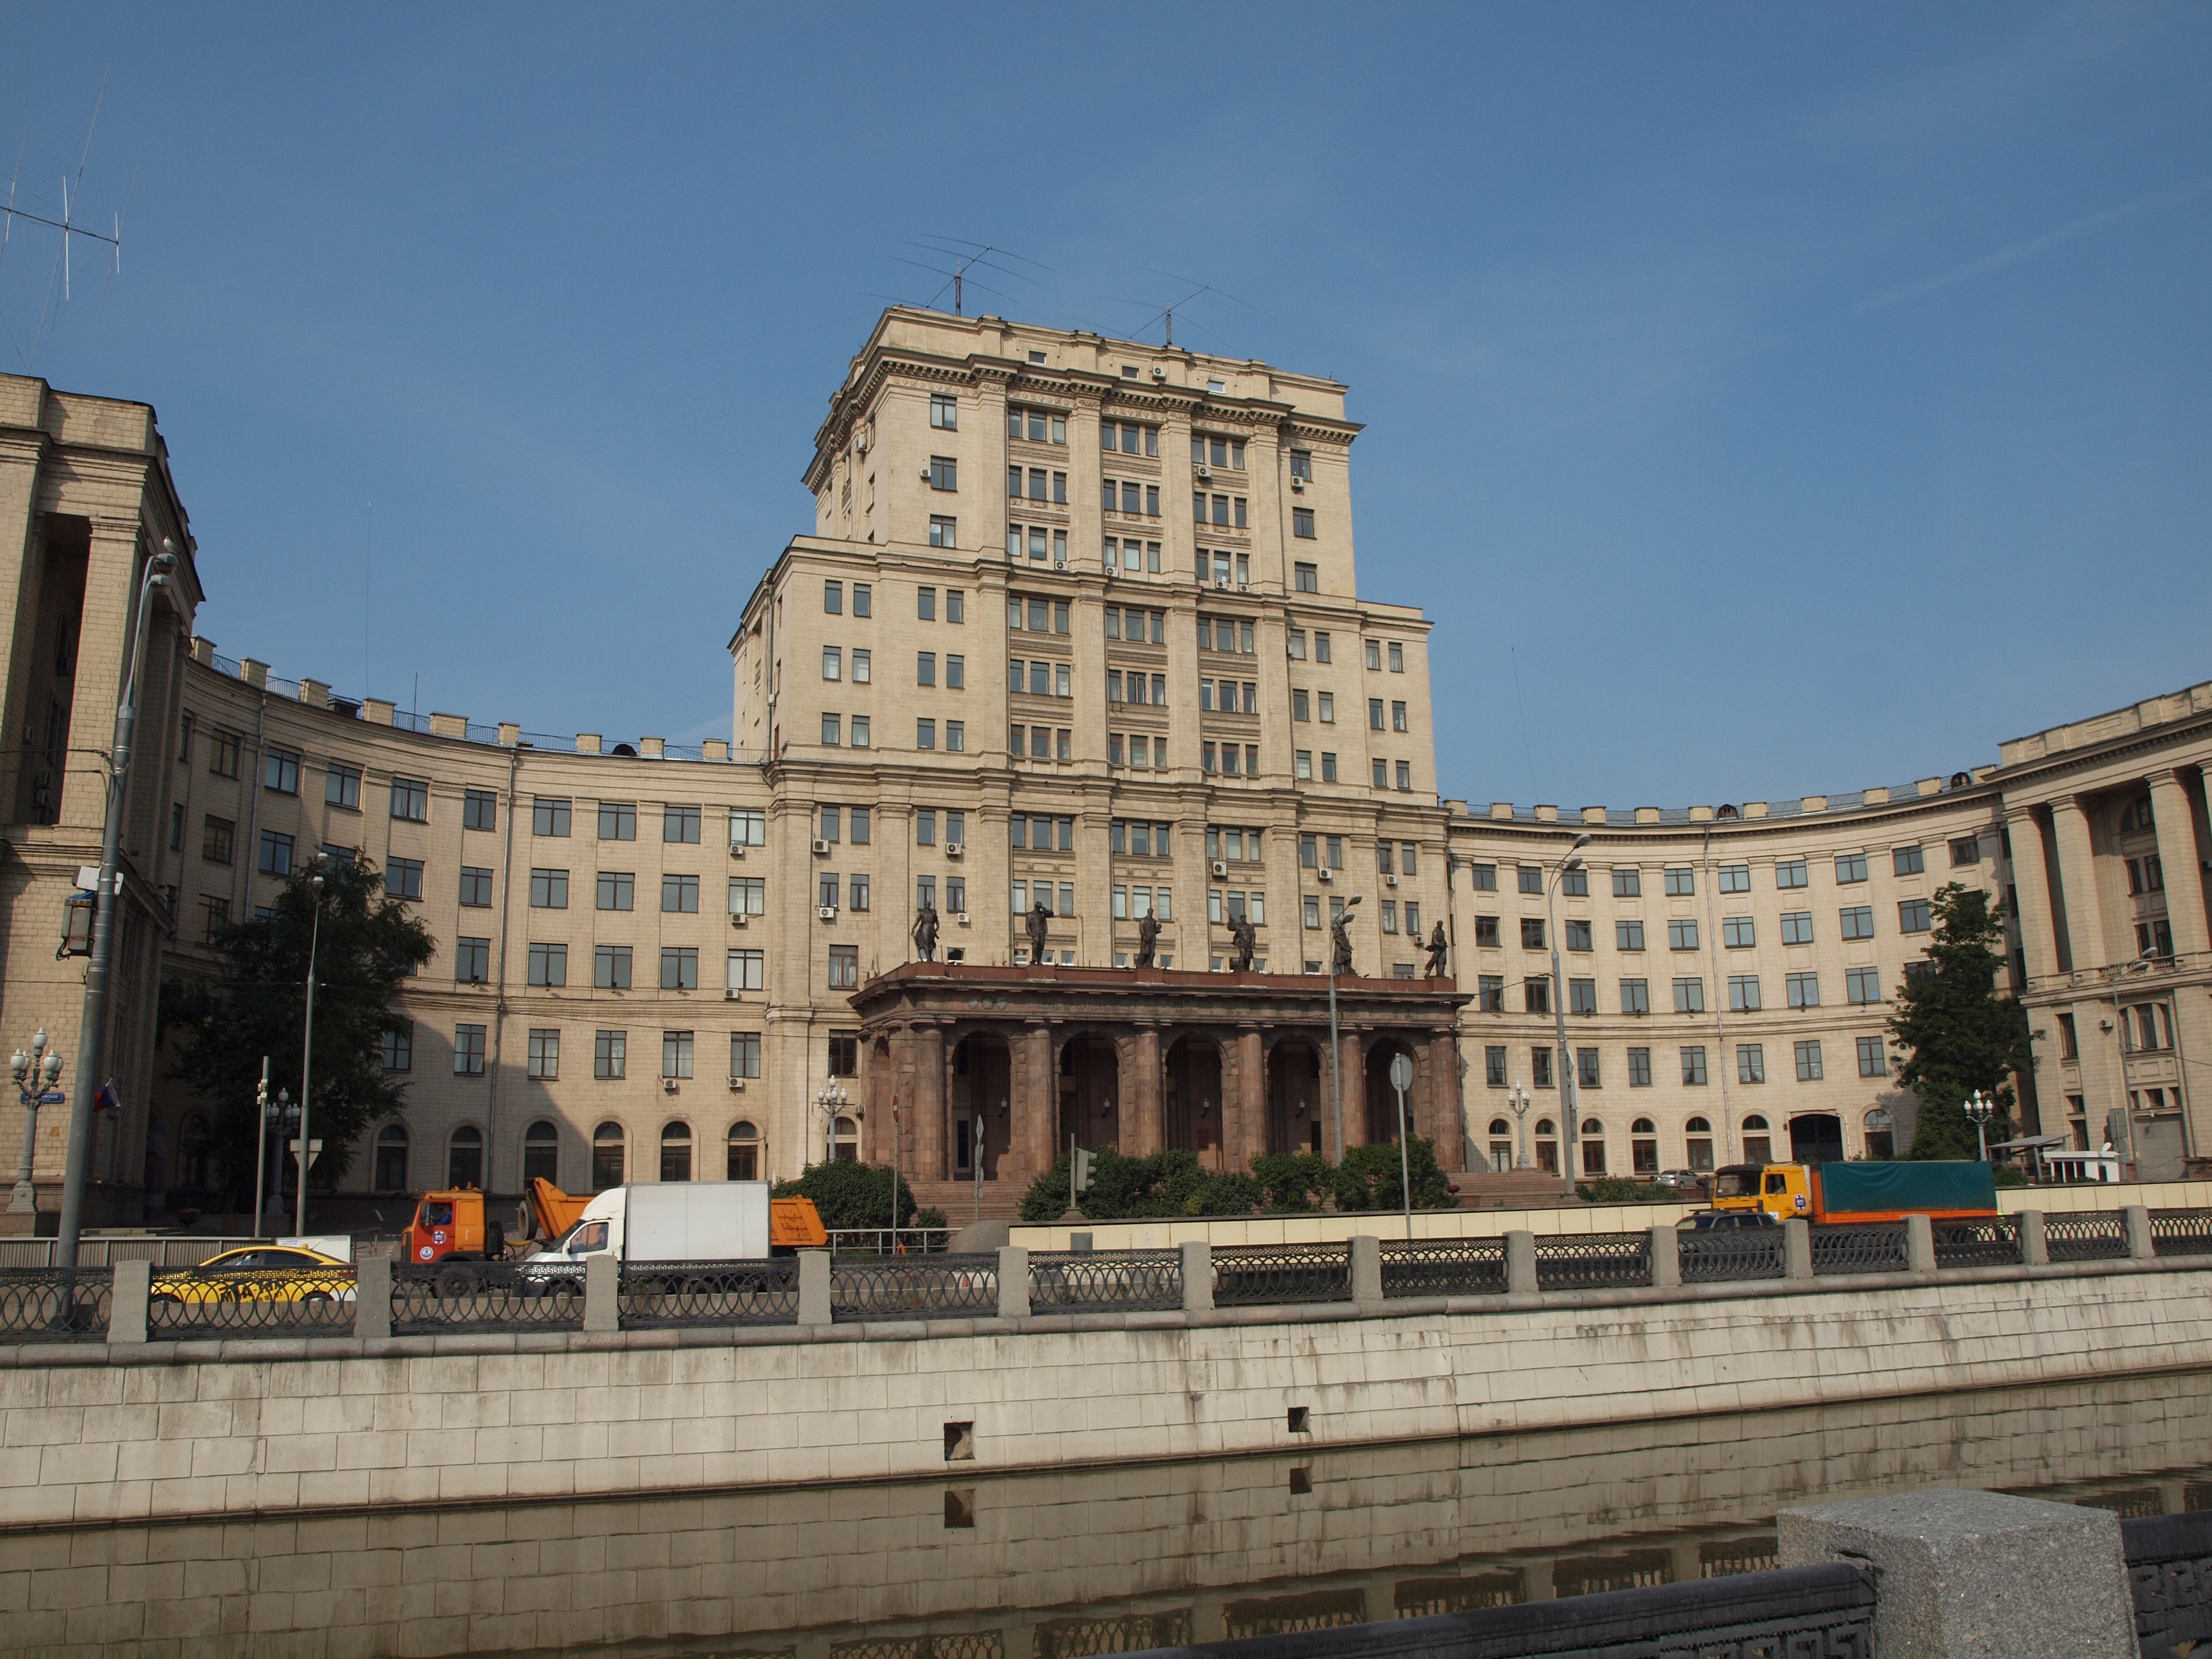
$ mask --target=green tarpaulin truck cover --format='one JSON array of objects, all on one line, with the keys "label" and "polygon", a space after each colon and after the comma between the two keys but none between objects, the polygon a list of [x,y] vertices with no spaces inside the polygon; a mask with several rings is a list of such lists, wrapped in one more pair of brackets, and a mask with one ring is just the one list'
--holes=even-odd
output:
[{"label": "green tarpaulin truck cover", "polygon": [[1820,1166],[1820,1211],[1830,1216],[1869,1212],[1963,1211],[1996,1212],[1996,1206],[1992,1164],[1972,1161],[1828,1163]]}]

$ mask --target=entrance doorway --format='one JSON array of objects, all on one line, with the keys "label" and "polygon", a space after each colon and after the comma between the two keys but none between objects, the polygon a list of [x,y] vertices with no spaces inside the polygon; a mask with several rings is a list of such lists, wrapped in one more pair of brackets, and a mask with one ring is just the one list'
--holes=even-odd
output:
[{"label": "entrance doorway", "polygon": [[1203,1158],[1214,1158],[1221,1146],[1220,1126],[1224,1105],[1220,1049],[1213,1041],[1201,1036],[1184,1036],[1171,1045],[1164,1059],[1164,1126],[1166,1147],[1191,1151]]},{"label": "entrance doorway", "polygon": [[1815,1164],[1844,1161],[1844,1154],[1841,1121],[1835,1115],[1816,1114],[1795,1116],[1789,1123],[1792,1162]]},{"label": "entrance doorway", "polygon": [[984,1180],[997,1179],[999,1161],[1011,1147],[1011,1054],[1006,1041],[1000,1036],[978,1035],[965,1038],[955,1048],[952,1083],[947,1103],[949,1121],[945,1142],[951,1161],[950,1176],[973,1181],[980,1157]]},{"label": "entrance doorway", "polygon": [[1120,1147],[1119,1125],[1123,1104],[1117,1048],[1112,1040],[1094,1036],[1071,1037],[1061,1048],[1058,1082],[1060,1109],[1059,1146],[1064,1149],[1072,1136],[1083,1147]]},{"label": "entrance doorway", "polygon": [[[1401,1054],[1412,1057],[1405,1043],[1387,1039],[1376,1042],[1366,1055],[1364,1066],[1368,1143],[1377,1145],[1396,1145],[1400,1125],[1396,1094],[1389,1079],[1392,1060]],[[1419,1132],[1415,1118],[1415,1090],[1408,1086],[1406,1102],[1406,1123],[1408,1134],[1418,1135]]]},{"label": "entrance doorway", "polygon": [[1267,1058],[1268,1109],[1267,1144],[1269,1153],[1322,1152],[1324,1146],[1324,1119],[1327,1109],[1322,1087],[1322,1066],[1319,1050],[1305,1039],[1291,1038],[1277,1043]]}]

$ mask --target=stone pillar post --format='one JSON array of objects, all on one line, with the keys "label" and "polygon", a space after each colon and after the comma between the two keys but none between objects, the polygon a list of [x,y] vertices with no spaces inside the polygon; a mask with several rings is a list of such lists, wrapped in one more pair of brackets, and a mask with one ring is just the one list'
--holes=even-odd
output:
[{"label": "stone pillar post", "polygon": [[1534,1237],[1531,1231],[1509,1231],[1504,1236],[1508,1295],[1533,1297],[1539,1293]]},{"label": "stone pillar post", "polygon": [[1431,1031],[1425,1049],[1425,1098],[1419,1131],[1433,1142],[1438,1164],[1448,1173],[1463,1172],[1467,1166],[1466,1153],[1468,1138],[1456,1034],[1448,1028]]},{"label": "stone pillar post", "polygon": [[2139,1204],[2124,1206],[2124,1232],[2127,1246],[2127,1255],[2130,1259],[2146,1260],[2154,1258],[2156,1255],[2154,1241],[2151,1233],[2148,1208]]},{"label": "stone pillar post", "polygon": [[2043,1266],[2050,1264],[2044,1212],[2038,1209],[2018,1212],[2014,1217],[2021,1263],[2026,1266]]},{"label": "stone pillar post", "polygon": [[1383,1301],[1378,1237],[1364,1235],[1349,1239],[1349,1273],[1354,1303],[1364,1311],[1382,1312]]},{"label": "stone pillar post", "polygon": [[997,1253],[997,1315],[1003,1319],[1023,1319],[1030,1316],[1031,1310],[1028,1250],[1023,1247],[1000,1247]]},{"label": "stone pillar post", "polygon": [[2108,959],[2094,864],[2094,844],[2086,813],[2078,798],[2068,797],[2053,803],[2053,822],[2070,966],[2077,971],[2103,966]]},{"label": "stone pillar post", "polygon": [[117,1262],[112,1268],[110,1314],[106,1341],[109,1346],[143,1344],[149,1340],[148,1324],[151,1264],[142,1260]]},{"label": "stone pillar post", "polygon": [[1226,1109],[1232,1091],[1224,1079],[1224,1161],[1230,1173],[1249,1172],[1252,1158],[1267,1151],[1267,1100],[1264,1038],[1256,1026],[1239,1029],[1236,1042],[1235,1110],[1232,1117]]},{"label": "stone pillar post", "polygon": [[1933,1273],[1937,1271],[1930,1218],[1924,1214],[1911,1214],[1905,1218],[1907,1270],[1914,1274]]},{"label": "stone pillar post", "polygon": [[831,1254],[825,1249],[810,1249],[799,1251],[799,1302],[796,1322],[800,1327],[828,1327],[833,1321]]},{"label": "stone pillar post", "polygon": [[1346,1149],[1367,1144],[1367,1104],[1364,1081],[1364,1029],[1349,1026],[1339,1018],[1338,1085],[1343,1125],[1344,1145]]},{"label": "stone pillar post", "polygon": [[1656,1289],[1679,1288],[1680,1281],[1680,1235],[1674,1226],[1662,1224],[1650,1228],[1650,1285]]},{"label": "stone pillar post", "polygon": [[947,1154],[946,1056],[944,1029],[938,1024],[928,1024],[910,1029],[911,1069],[900,1067],[902,1077],[909,1079],[901,1109],[912,1125],[913,1170],[919,1179],[945,1180],[951,1176]]},{"label": "stone pillar post", "polygon": [[586,1333],[612,1333],[620,1329],[618,1301],[619,1265],[611,1252],[603,1250],[588,1255],[585,1261],[585,1292],[582,1328]]},{"label": "stone pillar post", "polygon": [[2212,951],[2212,928],[2209,928],[2205,896],[2191,793],[2177,773],[2168,769],[2154,775],[2149,780],[2158,847],[2166,898],[2167,917],[2177,956]]},{"label": "stone pillar post", "polygon": [[1180,1246],[1183,1310],[1187,1312],[1212,1312],[1214,1309],[1212,1249],[1209,1241],[1184,1241]]},{"label": "stone pillar post", "polygon": [[1122,1120],[1130,1141],[1124,1150],[1139,1158],[1164,1148],[1161,1034],[1157,1024],[1139,1024],[1130,1045],[1132,1074],[1121,1079],[1123,1099]]},{"label": "stone pillar post", "polygon": [[1022,1036],[1016,1058],[1020,1074],[1014,1081],[1015,1121],[1012,1127],[1011,1156],[1018,1169],[1012,1173],[1024,1184],[1052,1166],[1059,1146],[1058,1089],[1052,1030],[1047,1023],[1039,1021],[1030,1024]]},{"label": "stone pillar post", "polygon": [[1809,1224],[1803,1219],[1791,1218],[1784,1223],[1784,1278],[1809,1280],[1814,1276],[1810,1244]]},{"label": "stone pillar post", "polygon": [[390,1337],[392,1331],[393,1262],[389,1257],[362,1258],[356,1265],[356,1303],[353,1335],[362,1339]]},{"label": "stone pillar post", "polygon": [[2025,808],[2008,814],[2007,827],[2012,849],[2011,864],[2019,901],[2021,937],[2031,981],[2055,975],[2059,970],[2059,946],[2043,830],[2033,813]]}]

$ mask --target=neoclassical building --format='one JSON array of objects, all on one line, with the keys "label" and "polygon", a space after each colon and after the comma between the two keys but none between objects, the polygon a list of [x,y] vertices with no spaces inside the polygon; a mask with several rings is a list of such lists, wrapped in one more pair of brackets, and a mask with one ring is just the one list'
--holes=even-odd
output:
[{"label": "neoclassical building", "polygon": [[[82,958],[57,956],[78,866],[98,857],[100,781],[139,565],[167,536],[185,571],[154,624],[126,819],[125,926],[111,1047],[121,1108],[100,1125],[97,1212],[123,1220],[207,1197],[204,1103],[185,1098],[155,1050],[154,986],[210,969],[210,929],[254,913],[288,871],[316,854],[373,856],[438,940],[386,1058],[410,1083],[406,1118],[380,1127],[334,1184],[364,1202],[459,1179],[507,1193],[537,1173],[575,1189],[623,1180],[786,1176],[828,1155],[898,1160],[927,1198],[1003,1214],[1070,1137],[1134,1152],[1178,1145],[1231,1169],[1261,1152],[1390,1139],[1397,1123],[1389,1061],[1413,1063],[1407,1110],[1449,1166],[1634,1174],[1760,1156],[1883,1156],[1910,1138],[1913,1103],[1893,1085],[1883,1004],[1923,958],[1934,893],[1962,880],[2012,901],[2011,974],[2042,1040],[2023,1093],[2032,1127],[2124,1146],[2149,1176],[2198,1154],[2188,1058],[2212,1056],[2204,765],[2212,757],[2212,684],[2001,745],[1994,766],[1820,797],[1670,809],[1468,804],[1436,778],[1425,614],[1358,592],[1344,386],[1263,365],[984,319],[891,309],[848,367],[805,471],[816,518],[732,604],[732,735],[696,747],[407,712],[220,653],[193,631],[198,561],[149,409],[0,378],[0,543],[12,562],[0,887],[9,932],[0,1018],[13,1047],[40,1024],[74,1054]],[[1329,922],[1342,914],[1354,949],[1328,1064]],[[42,1121],[36,1172],[42,1196],[59,1181],[61,1139]],[[918,962],[914,923],[926,904],[939,919],[933,965]],[[1427,939],[1442,925],[1450,972],[1425,978]],[[1231,973],[1238,922],[1254,939],[1252,972]]]}]

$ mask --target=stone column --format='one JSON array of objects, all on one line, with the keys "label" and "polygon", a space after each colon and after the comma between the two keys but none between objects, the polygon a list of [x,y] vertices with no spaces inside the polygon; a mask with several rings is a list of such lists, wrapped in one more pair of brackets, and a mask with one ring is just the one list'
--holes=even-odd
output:
[{"label": "stone column", "polygon": [[1346,1149],[1367,1144],[1367,1104],[1364,1085],[1364,1030],[1344,1024],[1340,1017],[1338,1066],[1338,1085],[1343,1126],[1343,1139]]},{"label": "stone column", "polygon": [[[138,520],[135,517],[93,518],[75,678],[69,718],[68,743],[72,750],[106,749],[113,742],[116,718],[134,634],[140,572]],[[107,782],[106,770],[90,756],[73,753],[55,781],[58,823],[88,831],[96,842],[104,824]],[[142,789],[148,776],[161,776],[166,738],[142,724],[133,775]],[[249,774],[242,764],[241,775],[250,790],[258,787],[258,771]],[[246,848],[239,861],[250,870],[253,848]],[[34,712],[43,734],[44,707]],[[246,763],[257,769],[261,763],[256,755]]]},{"label": "stone column", "polygon": [[1239,1027],[1236,1041],[1234,1083],[1224,1077],[1223,1161],[1231,1173],[1249,1172],[1252,1158],[1267,1152],[1267,1094],[1264,1036],[1256,1026]]},{"label": "stone column", "polygon": [[951,1173],[945,1148],[947,1144],[946,1057],[943,1027],[927,1023],[910,1029],[911,1068],[900,1067],[903,1087],[900,1109],[912,1124],[913,1164],[918,1178],[937,1180],[949,1179]]},{"label": "stone column", "polygon": [[1021,1073],[1013,1082],[1015,1120],[1011,1137],[1011,1159],[1018,1166],[1012,1174],[1024,1184],[1052,1166],[1059,1142],[1057,1081],[1052,1030],[1048,1023],[1040,1020],[1030,1024],[1023,1034],[1014,1058]]},{"label": "stone column", "polygon": [[2177,772],[2166,769],[2148,779],[2173,948],[2178,956],[2212,950],[2212,930],[2209,930],[2203,881],[2190,792]]},{"label": "stone column", "polygon": [[2012,848],[2011,863],[2020,903],[2019,927],[2031,981],[2045,979],[2059,972],[2059,945],[2042,828],[2030,811],[2023,808],[2008,815],[2007,827]]},{"label": "stone column", "polygon": [[1129,1044],[1131,1073],[1121,1079],[1122,1119],[1129,1137],[1128,1152],[1141,1158],[1164,1147],[1162,1055],[1160,1032],[1156,1024],[1139,1024]]},{"label": "stone column", "polygon": [[1466,1150],[1468,1139],[1456,1036],[1448,1028],[1431,1031],[1425,1047],[1425,1098],[1421,1119],[1421,1133],[1432,1140],[1439,1164],[1447,1173],[1459,1173],[1466,1170]]},{"label": "stone column", "polygon": [[2053,803],[2053,823],[2071,968],[2078,971],[2103,966],[2109,959],[2096,884],[2093,839],[2085,811],[2078,797],[2068,797]]}]

